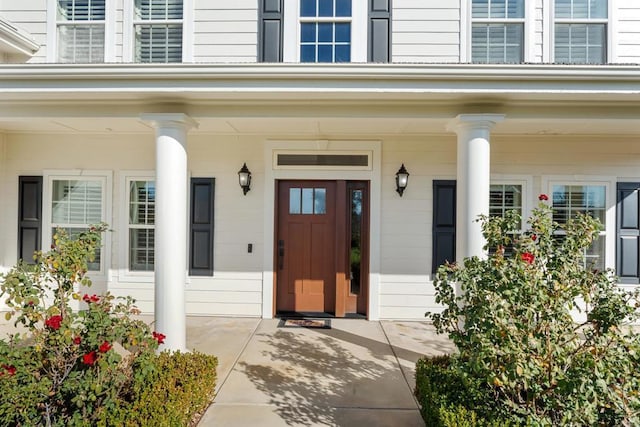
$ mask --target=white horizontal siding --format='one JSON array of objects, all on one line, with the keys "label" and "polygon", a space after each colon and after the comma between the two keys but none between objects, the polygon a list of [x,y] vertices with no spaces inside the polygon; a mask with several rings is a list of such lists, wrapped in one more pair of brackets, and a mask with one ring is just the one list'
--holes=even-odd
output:
[{"label": "white horizontal siding", "polygon": [[458,62],[460,57],[460,8],[458,2],[448,2],[437,0],[396,0],[392,3],[393,7],[392,14],[393,19],[392,30],[392,62],[418,62],[431,63]]},{"label": "white horizontal siding", "polygon": [[209,0],[195,0],[194,29],[194,62],[257,62],[258,3],[254,0],[236,0],[232,2],[213,2]]},{"label": "white horizontal siding", "polygon": [[615,27],[617,33],[617,38],[616,54],[618,63],[632,63],[636,64],[640,63],[640,3],[636,0],[620,0],[614,5],[618,7],[616,13],[618,20]]}]

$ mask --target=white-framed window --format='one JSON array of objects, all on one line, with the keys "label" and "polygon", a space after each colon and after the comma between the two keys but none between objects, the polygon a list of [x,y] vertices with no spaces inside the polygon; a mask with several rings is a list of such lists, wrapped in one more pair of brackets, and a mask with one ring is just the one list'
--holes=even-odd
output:
[{"label": "white-framed window", "polygon": [[[519,183],[496,183],[492,182],[490,185],[489,212],[489,216],[503,217],[507,211],[515,210],[522,218],[523,214],[523,185]],[[522,224],[520,224],[520,229],[522,229]]]},{"label": "white-framed window", "polygon": [[155,181],[150,179],[129,179],[127,188],[128,194],[128,267],[129,271],[154,271],[155,213]]},{"label": "white-framed window", "polygon": [[[602,222],[604,228],[599,237],[593,242],[592,246],[585,251],[584,264],[585,268],[592,268],[602,270],[608,267],[612,267],[613,248],[615,233],[615,225],[614,211],[611,200],[612,186],[607,182],[595,182],[585,181],[581,182],[561,181],[549,181],[550,200],[553,211],[553,220],[561,225],[564,224],[578,213],[588,214]],[[559,239],[563,235],[562,231],[558,231]]]},{"label": "white-framed window", "polygon": [[608,0],[554,0],[553,15],[554,19],[553,34],[553,42],[554,62],[559,63],[584,64],[602,64],[607,62],[607,55],[609,16],[609,7]]},{"label": "white-framed window", "polygon": [[520,63],[524,61],[525,51],[525,0],[471,0],[471,63]]},{"label": "white-framed window", "polygon": [[120,205],[119,214],[120,220],[118,228],[123,231],[119,235],[119,247],[118,266],[118,279],[122,282],[152,282],[154,276],[155,212],[155,177],[153,171],[131,170],[124,170],[119,172]]},{"label": "white-framed window", "polygon": [[55,0],[57,61],[63,63],[99,63],[105,61],[106,6],[106,0]]},{"label": "white-framed window", "polygon": [[329,63],[350,62],[367,62],[367,2],[356,0],[284,0],[284,6],[283,57],[285,62]]},{"label": "white-framed window", "polygon": [[178,63],[183,61],[183,28],[184,8],[183,0],[134,0],[133,13],[133,62],[150,63]]},{"label": "white-framed window", "polygon": [[[111,173],[98,171],[90,173],[75,173],[71,171],[46,171],[45,176],[45,185],[43,191],[43,247],[47,247],[53,243],[53,236],[58,228],[65,229],[69,235],[73,237],[84,231],[88,230],[91,225],[103,222],[109,222],[108,216],[110,201],[110,191]],[[95,276],[106,276],[108,261],[108,234],[103,236],[103,247],[97,251],[95,260],[88,264],[89,271]]]}]

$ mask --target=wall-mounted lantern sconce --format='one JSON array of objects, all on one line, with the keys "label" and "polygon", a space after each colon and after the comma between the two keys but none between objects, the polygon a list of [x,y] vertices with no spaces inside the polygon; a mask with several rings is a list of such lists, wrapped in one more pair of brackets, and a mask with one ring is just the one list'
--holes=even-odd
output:
[{"label": "wall-mounted lantern sconce", "polygon": [[244,163],[242,168],[238,171],[239,183],[243,191],[243,193],[245,196],[249,190],[250,192],[251,178],[251,173],[247,167],[246,163]]},{"label": "wall-mounted lantern sconce", "polygon": [[408,183],[409,174],[403,163],[401,167],[398,171],[395,176],[396,176],[396,190],[402,198],[403,193],[407,186]]}]

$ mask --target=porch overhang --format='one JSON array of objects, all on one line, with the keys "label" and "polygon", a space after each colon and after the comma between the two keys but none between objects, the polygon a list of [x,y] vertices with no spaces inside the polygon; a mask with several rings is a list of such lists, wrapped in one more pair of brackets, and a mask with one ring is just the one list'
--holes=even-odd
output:
[{"label": "porch overhang", "polygon": [[[109,118],[109,131],[135,131],[140,112],[183,112],[201,122],[199,132],[243,133],[239,128],[259,132],[270,128],[266,122],[279,121],[279,128],[290,123],[304,134],[326,126],[328,134],[345,126],[334,124],[347,117],[354,130],[367,130],[372,123],[379,123],[375,131],[385,133],[435,131],[445,133],[446,123],[458,114],[491,112],[506,115],[509,119],[495,128],[496,133],[567,134],[638,134],[637,119],[640,115],[640,68],[636,66],[498,65],[474,64],[208,64],[98,64],[94,65],[31,64],[0,66],[0,131],[29,131],[40,122],[40,131],[64,131],[48,123],[54,120],[74,130],[74,119],[90,123],[92,119],[100,119],[93,131],[105,131],[104,119]],[[308,130],[301,122],[311,123]]]}]

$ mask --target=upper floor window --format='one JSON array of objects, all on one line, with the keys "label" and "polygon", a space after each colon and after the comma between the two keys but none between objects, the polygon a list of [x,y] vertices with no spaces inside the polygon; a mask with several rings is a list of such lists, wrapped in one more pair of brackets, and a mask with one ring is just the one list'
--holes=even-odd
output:
[{"label": "upper floor window", "polygon": [[606,62],[607,25],[608,13],[608,0],[555,0],[554,20],[554,61],[558,63],[589,64],[598,64]]},{"label": "upper floor window", "polygon": [[351,27],[352,13],[351,0],[300,0],[300,62],[351,62]]},{"label": "upper floor window", "polygon": [[56,7],[57,61],[64,63],[88,63],[103,62],[105,57],[105,0],[57,0]]},{"label": "upper floor window", "polygon": [[348,0],[284,0],[283,60],[287,62],[337,63],[342,62],[367,62],[367,2]]},{"label": "upper floor window", "polygon": [[472,47],[471,58],[473,63],[522,63],[523,57],[525,13],[524,12],[524,0],[472,0],[472,32],[471,39]]},{"label": "upper floor window", "polygon": [[134,49],[134,58],[135,62],[152,63],[173,63],[182,61],[183,29],[183,0],[135,0],[134,21],[135,44]]}]

